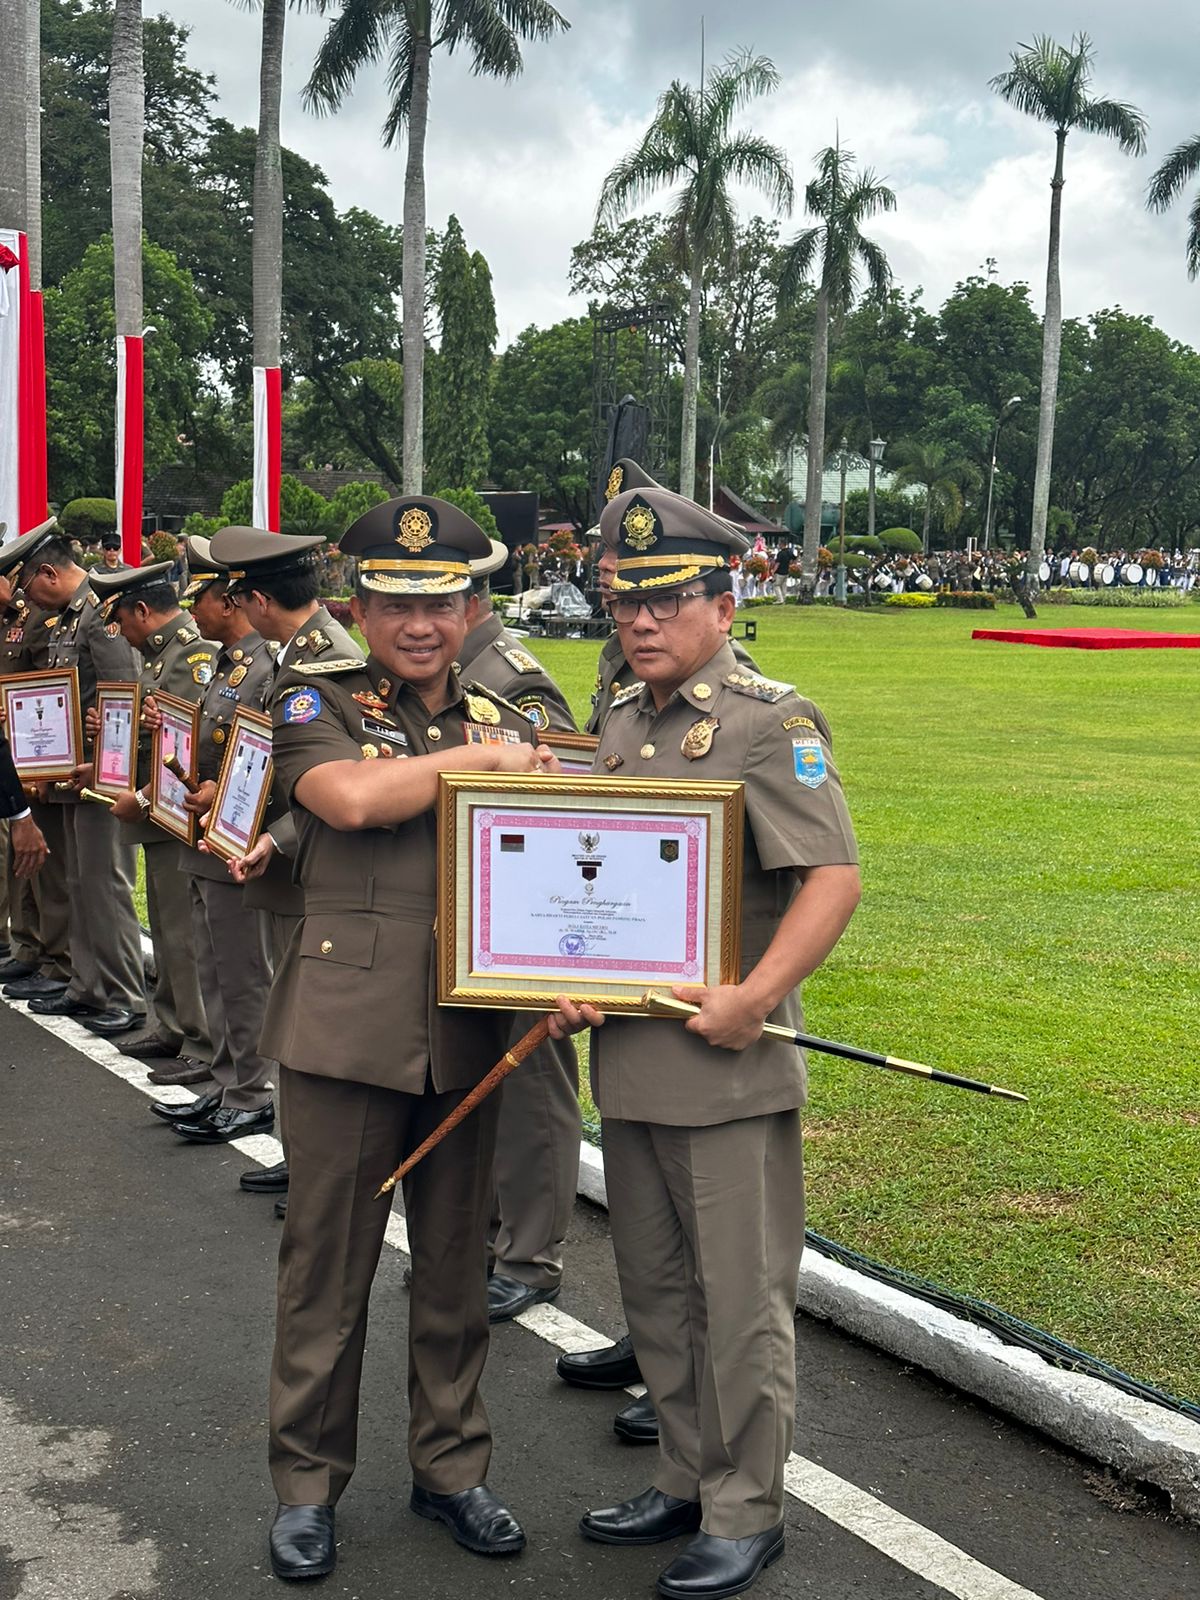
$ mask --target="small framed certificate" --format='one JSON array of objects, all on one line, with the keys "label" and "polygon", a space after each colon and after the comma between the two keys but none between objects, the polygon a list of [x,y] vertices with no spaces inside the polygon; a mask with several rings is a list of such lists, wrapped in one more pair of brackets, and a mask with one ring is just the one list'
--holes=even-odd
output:
[{"label": "small framed certificate", "polygon": [[438,779],[438,855],[439,1003],[519,1009],[550,1009],[559,993],[596,1003],[608,1011],[645,1014],[644,994],[679,984],[737,983],[740,973],[740,902],[744,817],[743,784],[734,782],[442,773]]},{"label": "small framed certificate", "polygon": [[97,684],[96,707],[101,726],[94,745],[94,790],[114,799],[135,789],[136,781],[140,689],[136,683],[122,682]]},{"label": "small framed certificate", "polygon": [[198,737],[199,706],[166,693],[158,693],[154,696],[160,715],[160,724],[153,736],[150,779],[150,819],[165,830],[189,845],[194,845],[196,837],[196,817],[183,806],[188,789],[163,763],[174,757],[191,781],[195,779],[195,762]]},{"label": "small framed certificate", "polygon": [[272,745],[272,726],[269,718],[239,706],[231,723],[214,801],[204,832],[204,840],[213,853],[227,860],[245,857],[257,840],[271,789],[273,774]]},{"label": "small framed certificate", "polygon": [[547,730],[539,735],[539,743],[548,746],[558,759],[564,775],[571,776],[590,774],[599,739],[594,735]]},{"label": "small framed certificate", "polygon": [[8,738],[17,772],[24,782],[70,780],[76,767],[84,761],[77,671],[74,667],[11,676],[0,680]]}]

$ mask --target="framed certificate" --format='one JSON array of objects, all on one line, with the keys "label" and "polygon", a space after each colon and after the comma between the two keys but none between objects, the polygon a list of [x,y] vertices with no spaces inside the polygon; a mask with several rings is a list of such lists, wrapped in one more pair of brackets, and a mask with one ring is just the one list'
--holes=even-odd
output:
[{"label": "framed certificate", "polygon": [[100,730],[94,745],[94,790],[111,798],[130,792],[136,787],[136,782],[140,689],[136,683],[121,682],[97,684],[96,707],[100,721]]},{"label": "framed certificate", "polygon": [[195,762],[198,737],[199,706],[166,693],[156,693],[154,698],[160,714],[160,725],[153,735],[150,780],[150,820],[189,845],[194,845],[196,837],[196,817],[183,806],[188,789],[163,763],[174,756],[190,779],[195,780]]},{"label": "framed certificate", "polygon": [[596,735],[550,731],[539,734],[539,743],[548,746],[559,761],[565,776],[590,774],[599,739]]},{"label": "framed certificate", "polygon": [[744,815],[742,783],[443,773],[438,779],[438,852],[439,1003],[524,1009],[551,1009],[558,994],[596,1003],[609,1011],[645,1014],[644,993],[676,984],[730,984],[740,977],[740,900]]},{"label": "framed certificate", "polygon": [[204,832],[204,840],[212,852],[225,859],[239,859],[248,853],[258,838],[273,779],[272,726],[269,718],[239,706],[231,723],[214,801]]},{"label": "framed certificate", "polygon": [[18,774],[24,782],[68,780],[74,776],[74,769],[84,761],[77,670],[72,668],[14,675],[0,680],[9,743]]}]

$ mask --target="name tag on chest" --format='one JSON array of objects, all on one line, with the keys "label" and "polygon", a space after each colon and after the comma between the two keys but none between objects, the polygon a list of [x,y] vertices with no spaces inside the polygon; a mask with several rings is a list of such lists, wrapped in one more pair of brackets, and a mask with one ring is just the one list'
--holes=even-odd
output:
[{"label": "name tag on chest", "polygon": [[407,746],[408,742],[407,735],[402,731],[377,720],[364,717],[362,721],[362,728],[363,732],[373,738],[377,738],[396,745]]},{"label": "name tag on chest", "polygon": [[239,694],[237,689],[229,686],[223,686],[218,691],[219,697],[236,702],[239,700]]},{"label": "name tag on chest", "polygon": [[502,744],[519,745],[526,742],[519,731],[498,726],[466,721],[463,725],[465,743],[486,744]]}]

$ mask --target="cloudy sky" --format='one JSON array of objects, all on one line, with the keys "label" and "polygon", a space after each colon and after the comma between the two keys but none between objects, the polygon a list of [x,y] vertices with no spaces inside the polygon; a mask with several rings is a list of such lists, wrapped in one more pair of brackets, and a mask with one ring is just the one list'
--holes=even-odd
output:
[{"label": "cloudy sky", "polygon": [[[698,80],[702,15],[710,62],[744,46],[772,57],[783,76],[781,91],[752,111],[754,128],[788,150],[801,191],[815,152],[835,134],[896,189],[898,212],[872,224],[902,286],[923,285],[930,307],[993,256],[1002,280],[1026,279],[1042,304],[1053,131],[1004,107],[986,86],[1018,43],[1044,32],[1065,42],[1085,25],[1097,50],[1094,93],[1135,103],[1150,120],[1149,154],[1129,159],[1107,140],[1076,133],[1068,142],[1064,208],[1063,297],[1067,316],[1115,305],[1152,317],[1176,337],[1200,347],[1200,284],[1187,280],[1183,253],[1189,197],[1164,218],[1148,216],[1142,200],[1150,172],[1174,145],[1200,131],[1195,87],[1200,59],[1200,9],[1164,0],[984,4],[977,0],[848,0],[836,7],[789,0],[557,0],[573,27],[563,38],[526,48],[526,71],[513,85],[473,79],[463,61],[435,56],[427,163],[429,224],[440,228],[452,210],[493,267],[501,341],[585,309],[567,294],[570,247],[588,234],[602,176],[638,139],[671,77]],[[379,134],[386,108],[382,69],[364,72],[342,113],[320,119],[302,110],[300,94],[325,23],[305,11],[288,18],[283,141],[324,168],[338,207],[362,206],[398,224],[402,207],[402,151],[382,149]],[[191,63],[216,76],[221,112],[240,124],[257,122],[257,17],[221,0],[168,0],[160,7],[192,29]]]}]

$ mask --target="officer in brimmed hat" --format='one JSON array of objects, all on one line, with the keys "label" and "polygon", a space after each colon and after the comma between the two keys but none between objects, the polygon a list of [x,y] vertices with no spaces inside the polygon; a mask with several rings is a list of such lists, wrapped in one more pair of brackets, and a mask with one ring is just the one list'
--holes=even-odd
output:
[{"label": "officer in brimmed hat", "polygon": [[851,915],[859,894],[855,844],[821,713],[791,687],[740,668],[727,641],[734,613],[729,560],[747,544],[728,522],[673,494],[648,487],[619,493],[602,512],[601,533],[618,555],[609,602],[626,658],[642,681],[616,698],[600,734],[595,770],[629,777],[743,780],[746,812],[741,885],[741,980],[729,985],[674,990],[698,1003],[701,1013],[687,1023],[602,1015],[564,1001],[551,1026],[555,1035],[592,1023],[592,1091],[604,1121],[605,1162],[614,1250],[634,1349],[660,1424],[660,1450],[653,1486],[629,1501],[584,1515],[581,1531],[601,1543],[638,1545],[695,1535],[657,1580],[667,1600],[703,1600],[740,1593],[783,1551],[784,1468],[795,1428],[794,1302],[804,1230],[800,1114],[805,1092],[803,1060],[792,1044],[761,1035],[765,1020],[801,1027],[798,986],[826,957]]},{"label": "officer in brimmed hat", "polygon": [[[180,867],[187,875],[196,959],[213,1048],[212,1076],[217,1086],[184,1111],[176,1103],[155,1103],[150,1110],[190,1143],[221,1143],[255,1130],[253,1120],[271,1104],[274,1064],[258,1052],[262,1018],[271,978],[264,929],[259,919],[244,908],[244,889],[230,879],[224,860],[205,851],[181,851]],[[230,596],[228,572],[212,558],[209,540],[195,536],[185,541],[188,581],[181,598],[189,606],[193,626],[221,647],[200,702],[196,771],[199,789],[183,803],[199,818],[213,805],[232,720],[240,706],[261,712],[272,680],[273,656],[264,640],[252,629],[238,603]]]},{"label": "officer in brimmed hat", "polygon": [[[492,1231],[493,1271],[488,1284],[489,1317],[493,1323],[511,1318],[533,1304],[554,1299],[560,1291],[564,1243],[577,1191],[581,1124],[578,1094],[578,1060],[572,1042],[551,1040],[531,1054],[503,1086],[495,1159],[496,1207]],[[524,713],[536,729],[575,732],[575,723],[562,691],[521,639],[509,632],[491,604],[490,579],[508,561],[508,548],[493,540],[490,555],[471,562],[471,584],[480,608],[459,655],[459,672],[501,695]],[[517,1022],[516,1038],[526,1029]]]},{"label": "officer in brimmed hat", "polygon": [[[317,1577],[335,1562],[334,1507],[354,1470],[359,1382],[369,1296],[389,1208],[372,1198],[381,1180],[491,1067],[507,1045],[513,1018],[505,1012],[437,1007],[435,989],[436,778],[442,770],[530,773],[544,769],[533,726],[514,706],[453,671],[479,604],[471,594],[471,561],[489,555],[489,540],[466,513],[436,497],[408,496],[378,505],[353,524],[340,546],[359,559],[354,618],[368,640],[369,657],[296,662],[274,690],[275,762],[296,821],[306,914],[279,970],[267,1009],[262,1048],[280,1061],[291,1188],[280,1257],[280,1293],[271,1389],[271,1469],[280,1503],[270,1540],[273,1569],[282,1578]],[[404,1197],[412,1262],[409,1352],[411,1508],[447,1525],[456,1541],[483,1555],[515,1554],[525,1543],[520,1526],[486,1484],[492,1439],[478,1388],[487,1350],[486,1245],[497,1107],[487,1100],[406,1179]]]},{"label": "officer in brimmed hat", "polygon": [[118,799],[111,813],[124,826],[127,838],[142,845],[145,857],[147,910],[157,974],[153,1003],[155,1022],[145,1036],[123,1047],[125,1054],[156,1063],[149,1074],[152,1082],[164,1084],[193,1083],[208,1079],[213,1050],[197,972],[188,880],[179,870],[181,853],[186,861],[196,853],[150,819],[153,696],[160,692],[198,703],[213,674],[220,646],[203,638],[182,613],[170,576],[173,563],[162,562],[118,572],[90,571],[89,582],[100,601],[101,618],[141,654],[142,728],[139,741],[136,790]]},{"label": "officer in brimmed hat", "polygon": [[[133,901],[137,852],[104,807],[83,802],[76,788],[55,784],[41,789],[47,802],[62,805],[71,978],[64,993],[31,997],[29,1007],[38,1014],[71,1016],[96,1033],[110,1035],[130,1031],[144,1019],[146,1003],[139,927]],[[97,682],[136,680],[137,658],[116,627],[106,627],[85,569],[78,564],[72,543],[52,520],[0,549],[0,572],[47,616],[47,669],[76,668],[83,716],[95,705]]]}]

